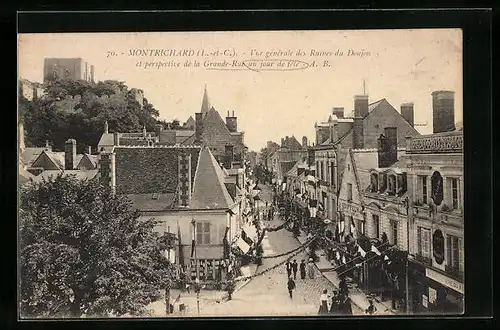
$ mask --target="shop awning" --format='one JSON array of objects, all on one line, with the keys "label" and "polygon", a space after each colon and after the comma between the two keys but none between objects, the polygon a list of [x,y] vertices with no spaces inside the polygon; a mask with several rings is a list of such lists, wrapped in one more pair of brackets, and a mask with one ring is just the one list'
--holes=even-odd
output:
[{"label": "shop awning", "polygon": [[236,246],[244,252],[242,253],[247,253],[250,249],[250,247],[241,237],[239,238],[238,238],[236,242]]}]

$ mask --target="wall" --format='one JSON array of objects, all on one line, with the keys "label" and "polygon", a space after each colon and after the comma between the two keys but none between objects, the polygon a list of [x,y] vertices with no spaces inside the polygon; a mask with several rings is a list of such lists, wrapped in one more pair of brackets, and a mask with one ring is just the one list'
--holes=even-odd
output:
[{"label": "wall", "polygon": [[84,79],[84,70],[85,62],[80,58],[46,58],[44,62],[44,82],[48,75],[52,76],[55,64],[57,67],[56,71],[60,78],[66,77],[66,72],[68,78],[75,79]]}]

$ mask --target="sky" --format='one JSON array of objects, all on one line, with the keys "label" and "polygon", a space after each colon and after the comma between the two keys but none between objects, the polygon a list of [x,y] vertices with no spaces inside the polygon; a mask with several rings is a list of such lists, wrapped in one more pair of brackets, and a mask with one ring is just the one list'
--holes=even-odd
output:
[{"label": "sky", "polygon": [[[260,150],[268,140],[279,142],[284,136],[295,136],[299,142],[304,135],[312,142],[315,137],[314,123],[327,120],[334,107],[344,107],[347,115],[353,108],[353,96],[364,92],[369,95],[370,103],[385,98],[399,111],[401,103],[414,102],[416,129],[423,134],[432,134],[432,92],[438,90],[455,90],[455,122],[462,122],[462,31],[454,29],[415,30],[295,31],[215,32],[94,33],[68,34],[19,34],[18,39],[18,73],[20,78],[42,82],[44,58],[82,58],[95,67],[96,81],[110,79],[124,81],[127,86],[143,89],[146,98],[159,110],[161,119],[171,120],[177,118],[183,122],[200,110],[205,85],[212,105],[224,118],[230,110],[238,117],[238,129],[245,132],[245,144],[252,150]],[[186,67],[184,62],[197,60],[199,67]],[[156,53],[143,55],[150,50],[164,50]],[[285,60],[284,66],[277,67],[279,60]],[[180,67],[167,66],[176,61]],[[224,60],[228,63],[226,67],[219,67]],[[230,67],[235,59],[236,67]],[[145,68],[145,63],[154,64]]]}]

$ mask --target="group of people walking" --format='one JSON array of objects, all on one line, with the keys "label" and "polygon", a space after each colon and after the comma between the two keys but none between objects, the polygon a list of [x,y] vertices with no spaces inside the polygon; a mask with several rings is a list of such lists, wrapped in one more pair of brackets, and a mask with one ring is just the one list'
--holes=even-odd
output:
[{"label": "group of people walking", "polygon": [[314,263],[311,257],[306,265],[304,258],[299,265],[295,259],[292,262],[288,261],[285,263],[287,273],[288,281],[287,286],[289,293],[290,298],[293,298],[293,290],[296,288],[295,281],[297,278],[297,272],[300,271],[300,277],[302,280],[306,279],[306,274],[310,279],[314,279],[315,277]]},{"label": "group of people walking", "polygon": [[320,305],[318,313],[320,315],[326,315],[330,314],[337,315],[352,315],[352,309],[351,304],[349,298],[346,294],[341,293],[337,291],[333,291],[333,295],[329,295],[327,290],[325,289],[320,297]]}]

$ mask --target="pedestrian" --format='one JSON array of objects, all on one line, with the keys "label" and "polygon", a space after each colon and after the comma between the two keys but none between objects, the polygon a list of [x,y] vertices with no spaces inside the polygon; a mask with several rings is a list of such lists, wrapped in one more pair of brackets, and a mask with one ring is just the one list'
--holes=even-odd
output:
[{"label": "pedestrian", "polygon": [[297,261],[294,259],[292,264],[291,265],[293,273],[293,277],[295,281],[296,279],[296,278],[298,267]]},{"label": "pedestrian", "polygon": [[309,278],[312,279],[314,279],[315,275],[314,266],[314,262],[312,258],[309,258],[309,261],[307,266],[308,270],[307,270]]},{"label": "pedestrian", "polygon": [[291,276],[292,270],[292,266],[290,262],[288,260],[285,265],[286,265],[287,277],[290,278]]},{"label": "pedestrian", "polygon": [[306,260],[302,259],[299,267],[300,269],[300,275],[301,279],[305,279],[306,277],[306,266],[305,261]]},{"label": "pedestrian", "polygon": [[343,296],[348,296],[348,288],[347,283],[345,277],[342,277],[339,284],[340,294]]},{"label": "pedestrian", "polygon": [[328,302],[330,298],[328,294],[327,293],[327,289],[323,290],[323,294],[320,297],[320,305],[318,313],[320,315],[325,315],[327,314],[329,309],[328,306]]},{"label": "pedestrian", "polygon": [[343,304],[342,302],[343,310],[343,314],[346,315],[353,315],[352,308],[350,301],[348,296],[347,295],[343,297]]},{"label": "pedestrian", "polygon": [[331,301],[331,304],[329,312],[330,314],[337,315],[339,314],[339,306],[340,302],[339,298],[338,291],[334,291],[333,294]]},{"label": "pedestrian", "polygon": [[365,309],[365,314],[368,314],[373,315],[376,311],[377,310],[375,306],[374,307],[373,302],[370,298],[369,303],[369,305],[367,309]]},{"label": "pedestrian", "polygon": [[290,298],[292,299],[293,297],[293,291],[295,288],[295,283],[291,276],[290,276],[288,280],[287,286]]}]

